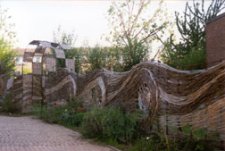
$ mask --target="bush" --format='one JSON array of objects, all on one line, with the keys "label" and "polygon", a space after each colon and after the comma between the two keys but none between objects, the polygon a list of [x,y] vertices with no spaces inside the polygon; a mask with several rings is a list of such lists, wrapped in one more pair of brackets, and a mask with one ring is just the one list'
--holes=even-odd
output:
[{"label": "bush", "polygon": [[192,126],[188,125],[187,125],[183,127],[182,126],[182,130],[184,137],[183,135],[183,139],[177,141],[177,142],[180,146],[181,149],[185,151],[212,151],[216,150],[216,147],[219,141],[219,135],[216,133],[210,133],[205,129],[202,128],[193,130]]},{"label": "bush", "polygon": [[79,112],[81,113],[77,112],[79,113],[72,113],[67,111],[69,110],[63,110],[65,111],[61,114],[60,119],[60,123],[67,126],[79,127],[81,124],[83,120],[83,117],[85,113]]},{"label": "bush", "polygon": [[148,47],[140,42],[137,41],[139,40],[134,40],[130,46],[126,46],[120,51],[122,51],[123,65],[123,70],[126,71],[130,70],[134,65],[138,64],[143,61],[146,60],[147,60],[148,48]]},{"label": "bush", "polygon": [[143,137],[143,136],[139,139],[135,143],[129,150],[134,151],[215,151],[217,147],[218,149],[219,138],[217,134],[213,133],[209,134],[206,129],[201,129],[203,128],[193,130],[191,126],[187,124],[187,126],[182,127],[180,133],[175,132],[175,133],[168,136],[163,132],[152,133],[151,135]]},{"label": "bush", "polygon": [[120,143],[127,143],[133,140],[137,131],[137,125],[139,118],[138,114],[136,113],[126,113],[122,112],[119,108],[112,107],[110,108],[95,108],[85,114],[82,125],[82,132],[84,136],[92,138],[95,137],[99,139],[109,140],[113,140]]},{"label": "bush", "polygon": [[136,141],[134,145],[130,150],[133,151],[178,151],[178,149],[177,144],[172,140],[174,139],[169,139],[166,134],[160,133],[154,133],[147,137],[142,137],[137,141]]},{"label": "bush", "polygon": [[38,104],[39,105],[34,105],[33,108],[33,114],[37,116],[47,122],[52,123],[59,123],[61,114],[63,113],[64,109],[63,107],[55,107],[57,108],[49,107],[45,106],[47,105],[42,106]]},{"label": "bush", "polygon": [[84,112],[81,102],[74,99],[72,99],[67,105],[55,107],[52,106],[48,107],[45,105],[41,107],[42,106],[38,105],[33,106],[33,114],[46,121],[50,123],[55,123],[60,124],[71,127],[79,126],[81,123],[83,118]]},{"label": "bush", "polygon": [[1,107],[2,112],[11,113],[18,113],[21,111],[21,107],[17,104],[19,103],[13,102],[12,97],[12,96],[9,92],[3,99],[3,101],[1,103],[2,109]]},{"label": "bush", "polygon": [[178,45],[177,44],[176,49],[172,48],[172,44],[171,43],[167,43],[165,46],[165,48],[161,55],[161,58],[163,62],[177,69],[186,70],[201,69],[205,67],[206,61],[205,63],[206,55],[205,51],[203,47],[204,46],[200,46],[194,47],[188,52],[183,52],[185,48],[182,48],[182,46]]}]

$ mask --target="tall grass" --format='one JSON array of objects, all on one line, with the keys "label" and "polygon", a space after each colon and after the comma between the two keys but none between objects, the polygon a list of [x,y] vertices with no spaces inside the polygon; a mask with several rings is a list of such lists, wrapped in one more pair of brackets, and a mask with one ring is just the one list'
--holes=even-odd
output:
[{"label": "tall grass", "polygon": [[137,113],[126,113],[121,110],[121,109],[113,107],[108,107],[110,108],[95,108],[85,114],[82,125],[82,134],[87,137],[93,137],[106,140],[110,140],[110,139],[120,143],[127,143],[133,140],[136,136],[137,132],[137,128],[139,117]]}]

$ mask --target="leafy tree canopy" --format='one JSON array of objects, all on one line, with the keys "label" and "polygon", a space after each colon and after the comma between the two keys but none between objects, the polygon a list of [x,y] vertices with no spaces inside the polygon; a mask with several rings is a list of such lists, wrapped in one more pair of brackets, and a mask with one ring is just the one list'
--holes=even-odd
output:
[{"label": "leafy tree canopy", "polygon": [[13,30],[14,24],[10,23],[10,20],[11,16],[7,15],[7,10],[5,10],[0,7],[0,74],[8,74],[12,72],[14,67],[14,62],[15,54],[16,53],[12,52],[12,45],[15,39],[15,32],[13,32]]},{"label": "leafy tree canopy", "polygon": [[[160,6],[151,13],[150,9],[154,10],[150,7],[151,1],[149,0],[126,0],[124,1],[113,1],[113,2],[108,11],[109,17],[109,22],[112,27],[108,40],[118,47],[122,52],[122,56],[124,64],[124,70],[129,70],[132,66],[141,62],[145,58],[146,58],[148,53],[151,42],[156,39],[156,35],[164,30],[168,22],[162,22],[162,10]],[[158,4],[161,6],[162,1]],[[149,16],[149,14],[153,14],[154,15]]]},{"label": "leafy tree canopy", "polygon": [[178,44],[175,42],[173,34],[164,44],[165,48],[161,56],[162,60],[169,65],[176,68],[181,69],[200,69],[205,67],[206,45],[206,37],[205,39],[206,30],[205,32],[206,23],[219,14],[225,7],[225,0],[213,0],[207,8],[205,4],[205,0],[197,1],[193,0],[192,6],[189,2],[186,5],[184,13],[181,15],[177,12],[175,13],[176,21],[176,25],[181,37]]}]

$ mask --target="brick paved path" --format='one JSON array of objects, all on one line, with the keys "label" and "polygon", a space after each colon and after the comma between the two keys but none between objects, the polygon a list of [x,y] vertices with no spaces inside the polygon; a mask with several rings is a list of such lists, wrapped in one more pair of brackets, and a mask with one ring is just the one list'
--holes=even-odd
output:
[{"label": "brick paved path", "polygon": [[71,130],[58,125],[50,124],[45,123],[40,120],[36,119],[32,119],[32,117],[14,117],[0,116],[0,151],[114,151],[108,147],[99,146],[89,142],[81,138],[79,133],[75,132]]}]

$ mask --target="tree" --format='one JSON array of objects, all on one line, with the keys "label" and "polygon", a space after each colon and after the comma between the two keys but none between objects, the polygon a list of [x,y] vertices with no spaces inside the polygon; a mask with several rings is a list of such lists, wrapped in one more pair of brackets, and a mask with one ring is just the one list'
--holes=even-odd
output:
[{"label": "tree", "polygon": [[121,63],[118,61],[120,60],[119,57],[120,55],[116,48],[112,47],[101,47],[97,45],[94,47],[89,49],[88,56],[88,62],[90,65],[90,67],[89,71],[92,71],[98,69],[104,68],[108,70],[121,71]]},{"label": "tree", "polygon": [[62,30],[61,26],[58,26],[57,30],[53,32],[53,41],[57,43],[64,44],[70,46],[74,46],[75,43],[77,39],[77,36],[73,33],[75,32],[72,32],[68,33]]},{"label": "tree", "polygon": [[91,69],[90,70],[100,69],[104,67],[106,64],[106,51],[102,51],[102,50],[97,44],[95,47],[89,50],[90,51],[88,56],[88,60],[91,66],[90,67]]},{"label": "tree", "polygon": [[[147,55],[151,42],[156,39],[156,34],[163,31],[168,23],[160,21],[162,12],[161,7],[155,10],[152,16],[149,16],[150,12],[148,8],[149,8],[150,4],[150,0],[126,0],[121,2],[117,1],[113,1],[113,2],[108,11],[109,17],[109,22],[112,26],[111,35],[108,39],[122,51],[122,55],[124,64],[124,70],[128,70],[134,65],[141,62]],[[162,3],[160,1],[160,6]]]},{"label": "tree", "polygon": [[197,2],[194,0],[192,6],[187,2],[183,15],[181,15],[177,12],[175,13],[176,21],[176,25],[181,37],[179,44],[175,44],[173,35],[169,38],[165,44],[165,48],[161,56],[163,61],[168,64],[176,68],[181,69],[197,69],[205,67],[206,41],[205,34],[206,34],[205,30],[207,22],[218,15],[225,7],[225,0],[212,0],[209,6],[205,11],[206,6],[205,5],[205,0],[201,0],[201,3]]},{"label": "tree", "polygon": [[14,62],[15,54],[16,53],[12,52],[12,45],[14,41],[13,41],[15,37],[15,31],[14,33],[12,29],[14,26],[14,24],[10,23],[10,20],[11,16],[7,15],[7,10],[3,10],[0,6],[0,74],[8,74],[12,72],[14,68]]}]

